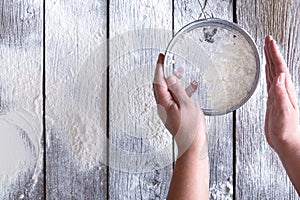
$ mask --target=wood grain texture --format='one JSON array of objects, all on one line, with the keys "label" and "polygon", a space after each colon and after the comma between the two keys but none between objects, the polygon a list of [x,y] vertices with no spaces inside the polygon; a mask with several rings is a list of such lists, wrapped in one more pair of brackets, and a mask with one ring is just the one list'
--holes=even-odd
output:
[{"label": "wood grain texture", "polygon": [[106,27],[106,1],[98,0],[78,1],[67,0],[63,1],[46,1],[46,29],[45,36],[46,44],[45,48],[46,54],[46,111],[47,125],[46,129],[47,139],[47,158],[46,165],[47,199],[107,199],[106,144]]},{"label": "wood grain texture", "polygon": [[[42,2],[33,0],[17,1],[0,1],[0,115],[5,116],[11,113],[29,113],[33,120],[28,123],[38,124],[36,131],[40,153],[43,154],[42,125],[42,106],[43,48],[45,48],[46,68],[46,173],[40,168],[37,174],[37,182],[33,183],[32,176],[36,165],[29,171],[20,175],[12,184],[0,179],[0,198],[7,199],[155,199],[165,199],[172,173],[172,139],[158,120],[152,90],[153,73],[158,53],[163,52],[172,36],[172,27],[175,32],[188,23],[204,17],[199,2],[202,4],[206,17],[216,17],[232,21],[233,11],[233,0],[162,0],[135,0],[131,1],[111,0],[107,11],[107,0],[78,0],[46,1],[46,10],[43,11]],[[233,176],[233,155],[236,150],[236,178],[235,199],[299,199],[287,176],[278,157],[267,144],[264,135],[264,126],[265,104],[267,99],[264,69],[261,69],[262,76],[255,94],[245,105],[236,112],[236,149],[233,149],[233,114],[216,117],[207,117],[207,129],[210,139],[209,151],[210,159],[210,177],[211,199],[222,199],[223,188],[229,177]],[[277,41],[287,62],[299,99],[300,95],[299,85],[300,45],[300,2],[291,0],[250,1],[237,0],[237,22],[252,35],[259,48],[262,66],[265,63],[262,50],[264,38],[267,34],[272,34]],[[109,104],[109,142],[106,136],[108,131],[106,126],[107,116],[106,109]],[[106,45],[107,27],[109,27],[109,50]],[[43,37],[42,25],[45,19],[45,39]],[[46,194],[44,194],[44,179],[46,175]],[[108,49],[110,59],[106,61]],[[42,48],[43,39],[47,42]],[[46,19],[41,17],[45,11]],[[107,14],[110,20],[107,25]],[[110,166],[108,175],[107,165]]]},{"label": "wood grain texture", "polygon": [[109,199],[164,199],[166,196],[172,172],[172,140],[157,116],[156,106],[152,90],[152,84],[157,57],[159,52],[163,52],[172,36],[172,0],[167,0],[159,1],[135,0],[131,1],[111,0],[109,7],[110,30],[109,51],[110,62],[109,63],[109,120],[109,135],[110,139],[109,148]]},{"label": "wood grain texture", "polygon": [[[19,171],[15,171],[16,174],[9,174],[5,177],[1,176],[0,181],[0,199],[43,199],[43,183],[44,179],[42,165],[43,161],[42,130],[42,87],[41,83],[42,79],[42,2],[38,2],[30,0],[18,1],[1,1],[0,6],[0,67],[1,71],[0,76],[0,114],[2,123],[5,121],[16,128],[17,132],[10,132],[10,130],[0,128],[1,140],[4,134],[18,134],[12,137],[16,140],[12,141],[2,141],[2,144],[9,143],[10,147],[7,151],[1,153],[11,156],[16,160],[21,159],[17,148],[22,148],[16,144],[24,145],[24,155],[29,150],[37,161],[32,163],[28,167],[25,163],[29,162],[28,156],[16,166],[7,165],[18,170],[18,165],[22,167]],[[0,165],[6,165],[2,160]],[[20,139],[21,143],[15,141]],[[17,174],[17,179],[13,179]],[[4,150],[2,146],[1,151]]]},{"label": "wood grain texture", "polygon": [[299,35],[299,26],[300,6],[299,1],[262,1],[237,1],[237,8],[238,24],[245,28],[253,37],[256,42],[259,49],[262,65],[261,76],[259,84],[255,93],[246,105],[237,111],[237,120],[236,124],[237,130],[237,158],[236,199],[298,199],[297,195],[289,180],[283,167],[277,155],[267,144],[264,134],[264,125],[267,94],[266,90],[263,51],[263,45],[265,36],[271,34],[278,43],[287,63],[299,96]]},{"label": "wood grain texture", "polygon": [[[217,199],[222,198],[222,193],[224,192],[223,199],[225,198],[226,190],[224,191],[224,186],[230,178],[232,179],[233,173],[233,131],[232,127],[233,123],[232,113],[223,116],[211,117],[206,117],[207,121],[207,131],[209,138],[209,146],[210,168],[210,188],[211,194],[210,199]],[[205,17],[209,18],[213,16],[219,18],[232,21],[233,6],[231,1],[212,1],[184,0],[186,1],[175,0],[174,7],[174,16],[175,32],[185,25],[200,18],[202,19]]]}]

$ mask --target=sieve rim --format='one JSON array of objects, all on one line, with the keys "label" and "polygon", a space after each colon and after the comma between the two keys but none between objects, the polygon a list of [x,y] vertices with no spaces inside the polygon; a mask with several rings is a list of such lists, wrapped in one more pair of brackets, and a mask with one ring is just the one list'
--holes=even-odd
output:
[{"label": "sieve rim", "polygon": [[[242,35],[246,40],[250,46],[253,52],[255,57],[256,67],[256,71],[255,78],[251,87],[251,88],[245,97],[241,99],[238,103],[231,107],[227,109],[217,110],[213,109],[201,108],[205,115],[209,116],[213,116],[224,115],[234,111],[241,107],[251,98],[255,91],[258,85],[260,76],[261,64],[257,46],[254,41],[252,37],[245,29],[241,27],[237,24],[224,19],[216,18],[211,18],[207,19],[200,19],[192,22],[186,25],[179,30],[174,36],[169,43],[165,51],[165,55],[166,57],[172,48],[176,43],[178,38],[182,36],[185,33],[203,26],[216,26],[221,28],[223,27],[227,29],[231,29],[236,31]],[[166,65],[166,60],[165,58],[164,65],[165,67]]]}]

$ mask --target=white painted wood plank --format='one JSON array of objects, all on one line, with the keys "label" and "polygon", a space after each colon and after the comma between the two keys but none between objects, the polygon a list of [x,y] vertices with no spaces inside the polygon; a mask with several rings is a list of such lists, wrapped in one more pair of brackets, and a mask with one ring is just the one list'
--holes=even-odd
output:
[{"label": "white painted wood plank", "polygon": [[299,199],[287,176],[285,171],[277,155],[268,145],[265,139],[264,132],[264,124],[267,95],[265,79],[263,47],[264,39],[267,34],[272,34],[280,46],[283,54],[293,78],[293,81],[296,85],[299,97],[299,60],[300,55],[299,50],[299,39],[298,34],[300,30],[299,23],[300,16],[299,1],[264,1],[261,0],[250,3],[245,1],[237,1],[237,5],[238,23],[252,34],[255,40],[259,49],[262,66],[260,83],[254,95],[247,104],[237,111],[237,176],[236,199]]},{"label": "white painted wood plank", "polygon": [[[230,185],[233,181],[229,181],[233,175],[233,126],[233,120],[232,113],[226,114],[228,115],[213,117],[206,117],[207,121],[207,131],[209,138],[210,175],[210,199],[214,199],[231,198],[232,196],[224,190],[224,186],[228,181]],[[177,31],[185,25],[200,18],[206,18],[215,17],[227,20],[232,21],[233,9],[232,1],[225,1],[217,0],[219,1],[187,0],[182,1],[180,0],[175,0],[174,4],[175,8],[174,13],[174,18],[175,30]]]},{"label": "white painted wood plank", "polygon": [[32,0],[16,1],[0,1],[0,9],[0,93],[0,199],[43,199],[43,168],[42,123],[42,18],[42,2]]},{"label": "white painted wood plank", "polygon": [[100,0],[79,0],[73,1],[65,0],[63,1],[46,1],[46,8],[46,74],[46,109],[47,125],[46,129],[47,139],[47,192],[46,197],[50,199],[107,199],[106,165],[107,161],[106,152],[106,70],[106,50],[106,1]]},{"label": "white painted wood plank", "polygon": [[110,126],[109,137],[110,135],[109,154],[110,167],[109,174],[109,199],[164,199],[167,193],[172,171],[172,140],[160,121],[156,112],[156,106],[152,91],[152,82],[158,53],[164,51],[172,35],[172,0],[167,0],[159,1],[137,0],[131,1],[111,0],[109,5],[110,33],[110,53],[109,78],[110,82],[109,89],[109,106]]}]

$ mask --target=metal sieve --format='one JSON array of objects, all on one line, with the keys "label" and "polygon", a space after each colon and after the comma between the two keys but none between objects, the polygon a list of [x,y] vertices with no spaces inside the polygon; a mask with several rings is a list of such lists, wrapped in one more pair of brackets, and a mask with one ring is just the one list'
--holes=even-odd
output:
[{"label": "metal sieve", "polygon": [[237,109],[247,102],[254,92],[257,86],[260,74],[260,61],[257,47],[251,37],[246,31],[236,24],[225,20],[213,18],[212,19],[198,20],[191,23],[179,30],[170,42],[165,53],[164,70],[165,76],[181,73],[181,82],[185,88],[193,81],[197,81],[198,88],[191,98],[194,102],[198,103],[205,115],[213,116],[214,115],[222,115],[233,111]]}]

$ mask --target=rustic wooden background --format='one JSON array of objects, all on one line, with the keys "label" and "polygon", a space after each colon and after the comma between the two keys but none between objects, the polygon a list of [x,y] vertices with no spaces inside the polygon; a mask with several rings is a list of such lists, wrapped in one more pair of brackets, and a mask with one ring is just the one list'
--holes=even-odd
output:
[{"label": "rustic wooden background", "polygon": [[[173,164],[144,172],[117,169],[123,163],[115,163],[118,159],[111,144],[118,145],[128,151],[147,152],[164,145],[121,134],[119,129],[114,127],[113,114],[118,112],[117,102],[112,90],[123,77],[119,75],[125,71],[141,70],[142,75],[149,81],[153,75],[156,59],[159,52],[163,52],[172,35],[187,23],[205,17],[216,17],[236,22],[253,36],[261,54],[262,74],[258,87],[252,98],[241,108],[235,112],[223,116],[207,118],[208,130],[211,139],[209,149],[211,176],[210,174],[211,199],[299,199],[275,153],[270,149],[265,140],[263,131],[265,106],[267,96],[264,75],[263,41],[266,34],[272,34],[280,46],[288,65],[299,95],[299,89],[300,41],[300,2],[295,0],[173,0],[53,0],[49,1],[27,0],[1,0],[0,5],[0,70],[0,111],[9,111],[19,109],[28,110],[35,109],[41,128],[40,132],[44,167],[38,175],[38,182],[30,192],[26,188],[31,186],[16,183],[12,190],[3,195],[9,199],[164,199],[167,193],[172,171]],[[96,147],[100,147],[101,158],[95,156],[90,160],[74,157],[72,147],[76,150],[77,141],[70,144],[66,142],[72,131],[69,127],[76,126],[69,116],[74,115],[84,121],[84,116],[69,110],[86,110],[93,120],[93,126],[99,122],[101,133],[110,140],[100,139]],[[159,34],[147,35],[142,31],[133,35],[143,48],[135,52],[124,52],[112,45],[124,42],[118,36],[134,30],[157,30],[165,30],[164,43],[156,44],[150,48],[145,48],[161,36]],[[88,58],[92,64],[92,70],[99,69],[98,73],[92,74],[84,66]],[[16,75],[10,79],[8,84],[2,84],[2,80],[13,69]],[[20,63],[16,62],[21,55],[30,55],[31,62]],[[86,103],[77,108],[67,103],[77,101]],[[79,128],[76,137],[93,137],[83,132],[81,136]],[[136,127],[128,126],[123,132],[134,132]],[[109,64],[123,68],[105,69]],[[20,76],[29,77],[30,81],[22,82]],[[84,75],[88,81],[78,83]],[[91,92],[95,94],[90,100],[87,96]],[[31,104],[38,100],[37,109]],[[230,196],[230,185],[235,191]],[[133,80],[138,84],[139,80],[135,75]],[[151,66],[142,70],[137,67]],[[113,41],[105,39],[109,38],[118,38]],[[144,91],[145,96],[153,93]],[[106,167],[109,162],[114,167]],[[97,88],[92,84],[97,81]],[[171,138],[165,137],[171,143]]]}]

